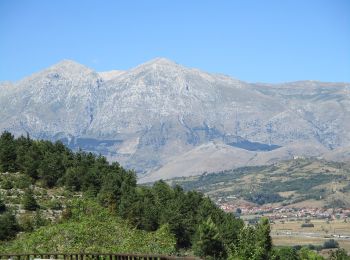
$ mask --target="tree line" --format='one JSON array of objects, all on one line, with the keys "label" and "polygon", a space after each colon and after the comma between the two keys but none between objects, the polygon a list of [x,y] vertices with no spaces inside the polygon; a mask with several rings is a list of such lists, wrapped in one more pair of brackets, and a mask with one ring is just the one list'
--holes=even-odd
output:
[{"label": "tree line", "polygon": [[[0,172],[21,172],[28,176],[32,182],[47,188],[62,186],[71,191],[81,191],[87,196],[97,199],[100,204],[124,219],[136,228],[148,231],[155,231],[166,224],[176,239],[176,246],[178,250],[192,250],[196,255],[204,256],[208,259],[278,259],[278,251],[273,250],[270,234],[270,225],[267,219],[263,219],[255,226],[245,226],[243,221],[232,214],[226,213],[220,209],[207,197],[196,191],[185,191],[179,186],[171,187],[163,181],[159,181],[150,186],[138,186],[135,172],[122,168],[117,162],[109,163],[105,157],[88,152],[80,151],[74,152],[58,141],[33,140],[28,136],[15,138],[10,132],[3,132],[0,137]],[[29,197],[30,204],[35,204]]]}]

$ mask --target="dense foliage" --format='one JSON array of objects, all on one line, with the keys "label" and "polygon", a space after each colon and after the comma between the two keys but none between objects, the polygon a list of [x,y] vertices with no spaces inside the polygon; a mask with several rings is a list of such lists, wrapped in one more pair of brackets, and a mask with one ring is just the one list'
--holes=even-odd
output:
[{"label": "dense foliage", "polygon": [[350,257],[344,249],[339,249],[335,251],[332,251],[330,256],[330,260],[350,260]]},{"label": "dense foliage", "polygon": [[63,253],[80,252],[84,253],[91,252],[123,252],[146,253],[153,253],[170,254],[174,253],[175,247],[175,238],[170,233],[168,226],[163,226],[154,232],[147,232],[133,229],[124,221],[110,213],[108,210],[89,200],[85,200],[77,199],[70,204],[71,215],[61,223],[42,227],[31,233],[26,233],[15,240],[0,244],[0,252],[4,253],[8,252],[35,253],[60,252]]},{"label": "dense foliage", "polygon": [[271,258],[273,260],[324,260],[324,258],[313,251],[309,249],[304,247],[299,250],[294,249],[296,248],[286,247],[280,247],[282,248],[277,248],[273,250]]},{"label": "dense foliage", "polygon": [[15,237],[16,234],[19,230],[19,226],[15,217],[11,212],[7,211],[7,212],[0,214],[0,240],[4,240]]},{"label": "dense foliage", "polygon": [[[105,157],[81,151],[73,152],[60,142],[39,141],[24,137],[15,138],[12,134],[5,132],[0,137],[0,172],[9,172],[7,176],[20,171],[24,177],[15,183],[10,182],[8,177],[0,184],[3,190],[10,190],[15,186],[25,190],[22,202],[23,207],[29,211],[37,211],[37,216],[31,221],[22,220],[21,230],[26,232],[14,241],[3,242],[0,246],[1,251],[23,252],[68,251],[103,252],[112,251],[119,252],[160,253],[169,254],[183,250],[194,251],[197,255],[212,259],[255,259],[260,260],[278,258],[282,251],[272,251],[269,220],[263,219],[255,226],[244,226],[243,221],[221,210],[207,197],[196,191],[185,191],[179,186],[172,187],[160,180],[151,186],[136,186],[136,176],[133,171],[125,170],[117,163],[109,163]],[[62,187],[71,192],[79,192],[84,194],[84,200],[79,200],[64,208],[61,223],[40,227],[45,224],[38,214],[40,206],[35,199],[32,189],[33,183],[48,188]],[[15,216],[0,199],[0,240],[12,239],[20,229]],[[276,197],[256,197],[260,201],[280,199]],[[52,209],[63,209],[62,205],[53,201]]]},{"label": "dense foliage", "polygon": [[263,191],[255,192],[253,193],[245,194],[244,198],[247,200],[260,205],[271,203],[279,202],[284,200],[283,196],[282,198],[278,193],[273,193],[269,191],[265,190]]},{"label": "dense foliage", "polygon": [[[176,237],[176,249],[189,248],[201,237],[197,235],[200,225],[210,217],[215,224],[220,235],[220,241],[224,246],[224,251],[237,240],[239,230],[243,227],[243,222],[232,215],[224,213],[211,200],[200,193],[191,191],[185,192],[179,185],[173,188],[161,180],[150,187],[136,185],[136,176],[134,172],[123,169],[118,163],[109,164],[104,157],[81,151],[73,152],[60,142],[53,143],[48,141],[36,141],[26,137],[15,138],[9,132],[4,132],[0,138],[0,167],[3,172],[11,172],[18,171],[24,173],[33,182],[40,183],[44,187],[51,188],[55,186],[63,186],[72,191],[82,191],[89,197],[97,198],[101,205],[111,210],[116,215],[128,221],[133,226],[144,231],[155,231],[167,224],[171,233]],[[36,210],[38,206],[30,189],[27,189],[23,201],[24,208],[28,210]],[[13,185],[10,182],[1,186]]]},{"label": "dense foliage", "polygon": [[255,226],[247,226],[242,229],[239,235],[237,244],[233,245],[232,249],[233,249],[230,259],[244,259],[248,260],[263,259],[270,259],[272,250],[272,241],[270,235],[270,227],[268,219],[264,218]]}]

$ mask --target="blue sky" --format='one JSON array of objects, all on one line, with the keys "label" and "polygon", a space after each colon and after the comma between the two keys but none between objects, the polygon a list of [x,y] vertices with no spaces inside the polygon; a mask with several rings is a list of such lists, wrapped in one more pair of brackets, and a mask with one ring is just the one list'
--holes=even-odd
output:
[{"label": "blue sky", "polygon": [[0,80],[17,80],[51,65],[63,59],[72,59],[99,71],[118,69],[128,69],[156,57],[165,57],[187,66],[199,68],[206,71],[223,73],[250,82],[281,82],[301,80],[342,81],[350,82],[350,0],[241,0],[214,0],[210,1],[204,0],[146,0],[104,1],[74,0],[0,0]]}]

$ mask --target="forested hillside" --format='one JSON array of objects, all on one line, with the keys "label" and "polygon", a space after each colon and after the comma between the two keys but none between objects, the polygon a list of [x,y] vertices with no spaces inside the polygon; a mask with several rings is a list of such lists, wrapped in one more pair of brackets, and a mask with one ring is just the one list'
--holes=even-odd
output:
[{"label": "forested hillside", "polygon": [[[10,132],[4,132],[0,138],[0,190],[1,194],[0,201],[0,251],[21,253],[30,251],[45,252],[65,252],[72,251],[87,252],[100,251],[179,254],[194,254],[211,259],[285,259],[284,254],[294,253],[295,258],[288,259],[316,259],[313,252],[307,249],[300,251],[293,251],[273,248],[270,235],[270,227],[267,219],[262,219],[256,226],[246,226],[243,221],[221,210],[207,197],[197,191],[185,191],[179,186],[172,187],[162,181],[156,182],[150,187],[136,185],[136,173],[124,169],[117,163],[110,164],[104,157],[81,151],[73,152],[59,142],[39,141],[24,137],[15,138]],[[49,207],[53,210],[57,210],[57,215],[54,219],[42,213]],[[56,206],[49,203],[48,199],[57,198]]]}]

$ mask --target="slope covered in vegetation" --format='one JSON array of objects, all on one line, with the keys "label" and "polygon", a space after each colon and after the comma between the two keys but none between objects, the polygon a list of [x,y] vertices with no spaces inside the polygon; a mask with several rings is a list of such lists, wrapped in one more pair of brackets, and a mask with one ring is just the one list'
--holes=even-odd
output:
[{"label": "slope covered in vegetation", "polygon": [[[48,251],[55,252],[91,252],[160,253],[167,254],[188,252],[211,259],[285,259],[281,250],[273,250],[270,234],[270,226],[268,220],[264,219],[255,226],[245,226],[242,220],[221,210],[207,197],[197,191],[185,191],[179,186],[172,187],[162,181],[157,182],[150,186],[137,186],[135,173],[124,169],[117,163],[109,164],[104,157],[80,151],[74,153],[59,142],[35,141],[26,136],[17,138],[5,131],[0,137],[0,185],[1,189],[0,210],[0,252],[22,253],[31,251],[42,252]],[[301,259],[298,251],[296,259]],[[54,212],[55,218],[48,213]]]},{"label": "slope covered in vegetation", "polygon": [[298,159],[276,163],[272,165],[246,167],[215,173],[207,173],[200,176],[196,176],[184,178],[177,178],[166,181],[172,185],[179,185],[186,190],[196,190],[204,193],[216,201],[229,199],[233,202],[236,200],[244,201],[260,205],[272,203],[277,206],[304,207],[341,207],[346,208],[350,207],[350,165],[345,163],[333,162],[323,160],[311,159]]},{"label": "slope covered in vegetation", "polygon": [[168,226],[164,226],[154,232],[148,232],[134,229],[124,221],[96,203],[80,199],[76,199],[68,205],[67,211],[71,213],[66,213],[64,218],[58,223],[39,228],[33,232],[20,235],[16,240],[6,242],[0,245],[0,252],[7,253],[13,252],[30,253],[60,252],[64,253],[75,252],[80,252],[84,253],[91,252],[122,252],[151,253],[172,254],[175,250],[175,240],[174,236],[170,234]]},{"label": "slope covered in vegetation", "polygon": [[[124,219],[133,228],[150,232],[158,231],[166,225],[176,240],[176,249],[190,249],[197,241],[199,226],[210,217],[219,231],[221,244],[225,245],[224,249],[226,254],[230,244],[236,241],[243,222],[217,208],[210,199],[197,192],[186,192],[178,186],[173,188],[161,181],[156,183],[151,187],[137,186],[135,173],[124,169],[117,163],[108,163],[104,157],[80,151],[74,153],[59,142],[53,143],[46,141],[35,141],[27,137],[14,138],[10,133],[6,132],[0,136],[0,168],[3,173],[0,185],[3,196],[9,193],[28,193],[29,200],[35,208],[26,208],[21,203],[15,207],[14,202],[8,203],[9,196],[6,197],[6,207],[16,215],[32,211],[39,211],[46,207],[44,202],[37,192],[40,188],[50,191],[62,189],[67,192],[83,195],[95,199],[102,207],[106,208],[117,217]],[[26,231],[23,226],[15,225],[14,231],[4,235],[4,239],[12,239],[17,231]],[[23,190],[18,190],[19,182],[27,177],[26,184],[22,186]],[[60,200],[63,212],[66,207],[65,202]],[[65,194],[66,201],[70,200],[69,196]],[[36,229],[41,225],[31,225]],[[14,175],[23,177],[16,179]]]}]

